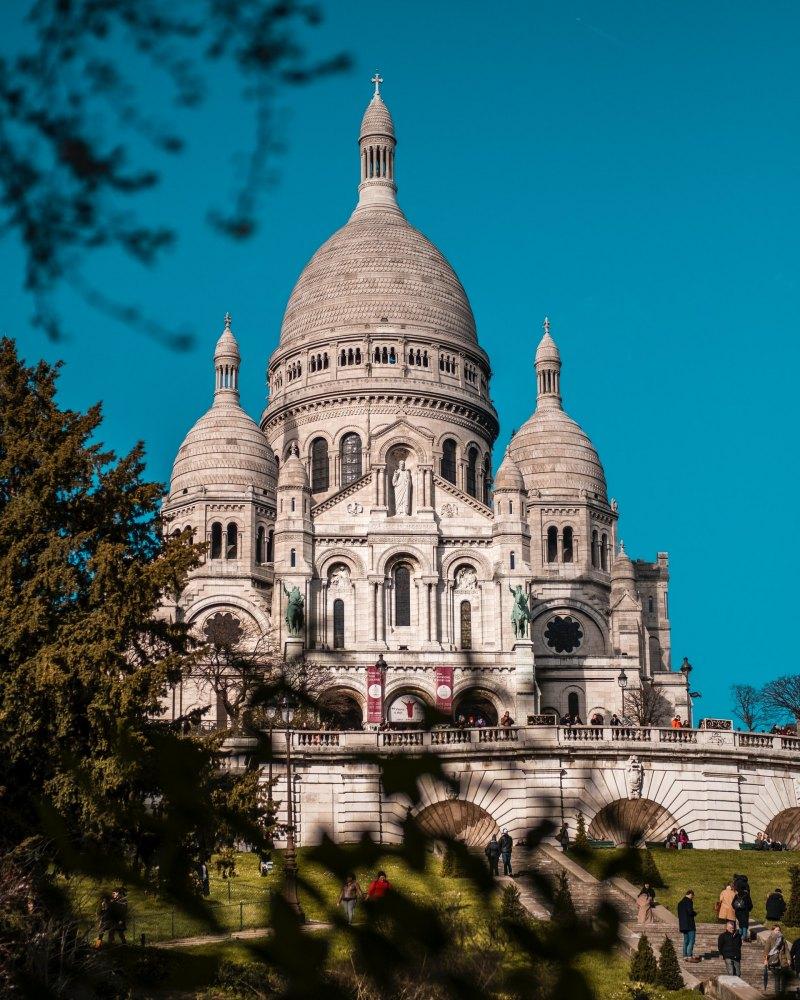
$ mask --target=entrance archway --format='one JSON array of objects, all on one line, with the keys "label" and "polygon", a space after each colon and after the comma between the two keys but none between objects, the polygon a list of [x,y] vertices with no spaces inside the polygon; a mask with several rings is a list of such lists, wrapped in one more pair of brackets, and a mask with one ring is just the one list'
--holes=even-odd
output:
[{"label": "entrance archway", "polygon": [[363,726],[363,714],[361,706],[355,697],[347,692],[334,690],[323,694],[320,699],[319,706],[320,721],[335,730],[361,730]]},{"label": "entrance archway", "polygon": [[460,841],[468,847],[485,847],[492,835],[500,833],[498,825],[488,812],[474,803],[458,799],[438,802],[426,807],[416,816],[416,820],[425,833],[434,838],[447,838]]},{"label": "entrance archway", "polygon": [[458,722],[462,716],[465,725],[476,725],[480,724],[493,727],[498,725],[498,715],[496,707],[490,697],[480,689],[470,689],[459,694],[454,703],[454,709],[453,716]]},{"label": "entrance archway", "polygon": [[800,807],[785,809],[776,815],[767,826],[766,831],[768,836],[784,845],[789,850],[800,850]]},{"label": "entrance archway", "polygon": [[670,812],[658,803],[648,799],[620,799],[609,803],[598,812],[589,825],[588,834],[591,839],[612,841],[616,845],[641,847],[647,842],[664,842],[673,827],[679,826]]}]

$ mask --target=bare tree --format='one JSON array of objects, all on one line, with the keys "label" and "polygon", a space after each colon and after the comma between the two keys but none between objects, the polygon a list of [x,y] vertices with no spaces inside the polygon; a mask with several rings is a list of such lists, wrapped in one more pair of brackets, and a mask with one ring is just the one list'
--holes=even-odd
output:
[{"label": "bare tree", "polygon": [[754,731],[763,727],[766,721],[766,714],[763,699],[762,692],[750,685],[733,685],[731,689],[734,716],[741,721],[747,730]]},{"label": "bare tree", "polygon": [[645,679],[639,687],[626,690],[625,700],[626,714],[640,726],[657,725],[667,724],[672,711],[672,704],[663,696],[661,686]]},{"label": "bare tree", "polygon": [[795,675],[786,675],[770,681],[762,687],[761,696],[765,710],[775,713],[791,715],[796,723],[800,723],[800,674]]},{"label": "bare tree", "polygon": [[[148,219],[142,194],[157,185],[165,168],[184,148],[178,113],[197,108],[208,97],[208,82],[220,77],[236,81],[225,107],[227,115],[231,98],[253,117],[248,151],[228,151],[238,168],[229,208],[207,207],[208,222],[230,238],[245,239],[256,230],[259,196],[269,180],[267,171],[281,147],[275,116],[281,90],[349,67],[349,58],[341,52],[319,60],[310,59],[301,40],[321,19],[319,8],[302,0],[236,0],[233,4],[216,0],[70,0],[31,0],[18,6],[25,22],[24,49],[0,57],[0,235],[17,239],[26,257],[25,287],[34,300],[34,321],[54,340],[63,332],[53,296],[64,281],[94,306],[178,348],[189,346],[190,336],[168,328],[133,305],[112,301],[87,277],[84,267],[92,250],[116,250],[145,265],[153,265],[178,237],[172,222]],[[160,82],[149,107],[139,83],[152,76]],[[226,133],[226,120],[217,123],[219,135]]]}]

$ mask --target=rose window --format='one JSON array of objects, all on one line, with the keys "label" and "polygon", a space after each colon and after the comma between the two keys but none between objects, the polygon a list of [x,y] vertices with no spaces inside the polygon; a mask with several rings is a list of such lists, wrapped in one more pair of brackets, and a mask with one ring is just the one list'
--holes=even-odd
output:
[{"label": "rose window", "polygon": [[211,616],[205,623],[203,630],[207,639],[216,647],[233,647],[242,639],[243,631],[241,624],[237,618],[229,612],[218,612]]},{"label": "rose window", "polygon": [[571,616],[556,616],[548,622],[544,635],[545,640],[548,646],[558,653],[569,653],[579,648],[583,637],[583,631],[580,623]]}]

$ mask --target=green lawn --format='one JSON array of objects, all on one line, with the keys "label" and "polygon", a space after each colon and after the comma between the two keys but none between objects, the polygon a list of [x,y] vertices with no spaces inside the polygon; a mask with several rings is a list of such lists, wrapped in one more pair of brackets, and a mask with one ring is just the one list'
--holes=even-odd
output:
[{"label": "green lawn", "polygon": [[[657,900],[673,911],[687,889],[692,888],[695,893],[695,907],[704,923],[715,921],[714,905],[726,883],[735,873],[748,875],[754,907],[750,920],[761,921],[765,918],[765,900],[776,887],[781,887],[788,904],[790,886],[789,867],[800,864],[800,852],[764,852],[729,850],[706,850],[668,851],[664,849],[653,849],[652,854],[667,887],[657,891]],[[606,864],[623,852],[610,849],[593,850],[588,860],[575,858],[597,877],[602,877]]]},{"label": "green lawn", "polygon": [[[211,933],[267,926],[270,893],[279,888],[282,876],[283,852],[273,852],[276,867],[269,877],[259,877],[257,855],[237,854],[237,878],[223,879],[217,875],[214,865],[210,866],[210,896],[203,902],[209,920],[188,916],[167,899],[147,896],[139,889],[129,887],[129,910],[128,929],[129,939],[137,942],[143,932],[148,943]],[[441,861],[432,855],[426,872],[416,872],[386,856],[374,868],[384,868],[391,882],[415,900],[439,900],[470,906],[474,903],[466,881],[441,878]],[[301,904],[309,921],[327,921],[331,907],[335,907],[340,889],[339,881],[323,869],[308,862],[307,852],[301,849],[298,853],[301,877],[309,881],[311,892],[301,888]],[[65,885],[89,925],[95,924],[98,903],[101,891],[114,887],[83,878],[72,878]],[[364,892],[375,872],[357,871]]]}]

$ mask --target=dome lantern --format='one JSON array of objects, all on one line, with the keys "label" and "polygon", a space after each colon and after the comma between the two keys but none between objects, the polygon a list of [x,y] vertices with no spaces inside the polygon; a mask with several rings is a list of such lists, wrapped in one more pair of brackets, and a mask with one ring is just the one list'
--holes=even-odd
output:
[{"label": "dome lantern", "polygon": [[545,316],[543,324],[543,336],[537,349],[535,357],[535,365],[537,376],[537,409],[548,408],[556,408],[561,409],[560,380],[561,360],[557,346],[550,333],[550,323],[549,318]]},{"label": "dome lantern", "polygon": [[239,396],[239,378],[240,356],[237,342],[231,330],[231,314],[226,312],[224,329],[216,345],[214,356],[215,378],[215,402],[230,399],[238,402]]},{"label": "dome lantern", "polygon": [[392,117],[380,94],[380,86],[383,80],[377,72],[371,79],[375,86],[375,91],[362,119],[359,138],[360,167],[359,208],[374,206],[396,207],[395,160],[396,139]]}]

